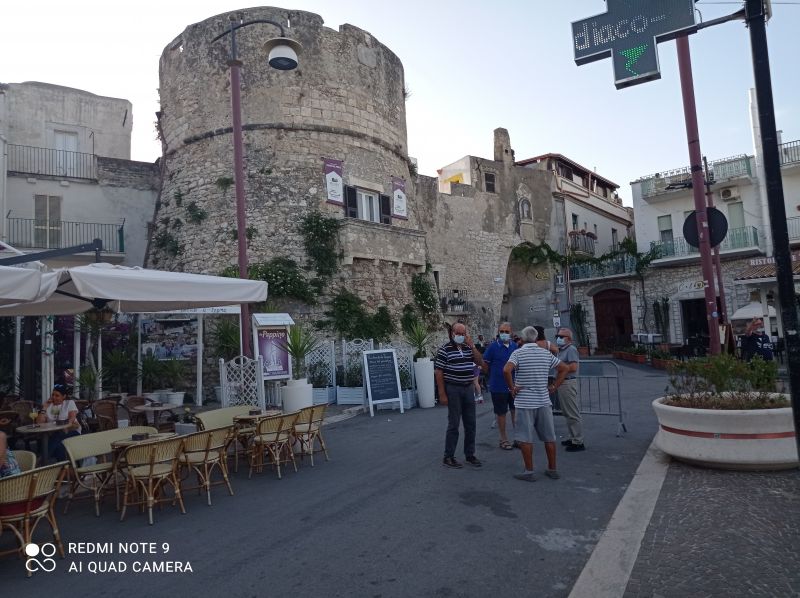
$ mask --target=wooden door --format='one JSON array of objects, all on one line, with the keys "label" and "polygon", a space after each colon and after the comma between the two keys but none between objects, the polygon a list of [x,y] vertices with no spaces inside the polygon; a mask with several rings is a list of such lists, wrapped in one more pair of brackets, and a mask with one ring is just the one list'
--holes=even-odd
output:
[{"label": "wooden door", "polygon": [[610,289],[594,295],[594,302],[597,342],[599,348],[608,350],[631,345],[631,336],[633,332],[633,325],[629,292],[621,289]]}]

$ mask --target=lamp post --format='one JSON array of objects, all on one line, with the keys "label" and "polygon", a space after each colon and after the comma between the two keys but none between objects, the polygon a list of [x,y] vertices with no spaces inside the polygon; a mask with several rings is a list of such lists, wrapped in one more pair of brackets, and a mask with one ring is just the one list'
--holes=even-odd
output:
[{"label": "lamp post", "polygon": [[[244,183],[243,144],[240,83],[240,71],[242,64],[238,57],[236,38],[236,31],[244,27],[257,24],[270,24],[280,29],[280,37],[267,40],[263,47],[268,54],[268,62],[271,67],[280,70],[292,70],[298,66],[297,54],[302,47],[298,42],[285,37],[284,28],[280,23],[266,19],[258,19],[239,23],[231,21],[230,28],[212,39],[212,43],[230,34],[231,44],[230,58],[227,63],[230,68],[232,127],[234,156],[234,177],[237,219],[238,262],[239,276],[244,279],[248,278],[247,236]],[[241,311],[243,354],[249,357],[253,357],[250,326],[249,305],[241,304]]]}]

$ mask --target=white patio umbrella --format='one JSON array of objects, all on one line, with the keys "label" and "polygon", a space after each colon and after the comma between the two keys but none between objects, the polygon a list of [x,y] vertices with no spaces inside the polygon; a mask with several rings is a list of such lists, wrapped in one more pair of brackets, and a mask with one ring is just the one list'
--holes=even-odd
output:
[{"label": "white patio umbrella", "polygon": [[32,301],[39,295],[42,278],[42,274],[37,270],[22,268],[4,266],[0,266],[0,305]]},{"label": "white patio umbrella", "polygon": [[117,312],[137,313],[221,306],[244,303],[255,303],[265,301],[267,296],[267,282],[176,272],[162,271],[100,263],[93,263],[42,274],[38,294],[31,299],[0,307],[0,316],[73,315],[87,311],[93,307],[102,308],[106,307]]}]

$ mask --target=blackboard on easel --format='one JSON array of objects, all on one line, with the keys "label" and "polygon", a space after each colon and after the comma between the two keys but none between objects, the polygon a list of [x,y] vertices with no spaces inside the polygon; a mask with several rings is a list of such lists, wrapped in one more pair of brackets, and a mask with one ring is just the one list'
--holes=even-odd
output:
[{"label": "blackboard on easel", "polygon": [[381,349],[379,350],[363,351],[364,367],[364,379],[366,387],[366,398],[371,416],[374,416],[374,405],[399,402],[400,412],[404,412],[399,372],[395,350],[391,349]]}]

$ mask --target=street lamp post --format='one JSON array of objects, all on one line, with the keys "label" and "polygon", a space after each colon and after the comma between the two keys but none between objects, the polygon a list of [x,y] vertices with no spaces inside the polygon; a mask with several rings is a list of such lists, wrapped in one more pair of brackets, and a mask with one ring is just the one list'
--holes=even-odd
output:
[{"label": "street lamp post", "polygon": [[[274,21],[265,19],[258,19],[239,23],[231,21],[229,29],[212,39],[212,43],[230,34],[231,52],[227,63],[230,68],[232,127],[234,156],[234,180],[237,218],[238,266],[240,278],[248,279],[248,269],[246,211],[244,184],[243,136],[242,129],[240,77],[242,63],[239,59],[236,41],[236,30],[255,24],[270,24],[279,28],[281,37],[270,39],[263,45],[268,54],[268,62],[271,67],[280,70],[292,70],[298,66],[297,52],[302,48],[298,42],[285,37],[283,25]],[[251,339],[249,308],[248,304],[241,304],[241,316],[243,355],[253,357],[253,349]]]}]

